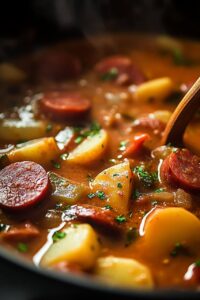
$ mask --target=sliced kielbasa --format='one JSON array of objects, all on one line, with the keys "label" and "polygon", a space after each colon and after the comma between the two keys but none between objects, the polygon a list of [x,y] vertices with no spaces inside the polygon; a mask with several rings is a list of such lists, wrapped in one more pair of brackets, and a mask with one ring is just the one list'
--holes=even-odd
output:
[{"label": "sliced kielbasa", "polygon": [[85,204],[86,205],[74,205],[72,206],[63,213],[63,218],[62,216],[63,221],[68,221],[77,220],[90,223],[94,225],[102,227],[102,229],[107,230],[111,232],[120,233],[123,229],[122,230],[123,225],[118,224],[115,219],[117,216],[113,211],[102,208],[89,205]]},{"label": "sliced kielbasa", "polygon": [[39,231],[35,226],[30,223],[26,223],[22,225],[11,226],[7,231],[0,233],[0,237],[6,240],[13,241],[22,241],[31,239],[36,237],[39,235]]},{"label": "sliced kielbasa", "polygon": [[77,93],[69,93],[64,91],[61,91],[57,92],[50,92],[44,93],[43,97],[40,101],[41,109],[52,117],[55,118],[70,118],[78,116],[81,116],[85,114],[89,111],[91,107],[91,103],[90,100],[84,97]]},{"label": "sliced kielbasa", "polygon": [[[140,84],[146,80],[146,79],[142,71],[137,68],[132,62],[131,59],[125,56],[115,55],[116,56],[111,56],[103,59],[98,63],[96,64],[95,69],[96,72],[101,79],[109,80],[113,81],[117,84],[119,85]],[[110,73],[111,71],[110,76],[109,75],[109,71]]]},{"label": "sliced kielbasa", "polygon": [[0,206],[7,209],[14,210],[19,210],[31,207],[38,202],[44,198],[48,190],[48,176],[46,172],[43,167],[38,164],[34,162],[28,161],[23,161],[11,164],[0,171]]},{"label": "sliced kielbasa", "polygon": [[53,50],[46,52],[42,55],[41,56],[36,63],[36,76],[43,80],[57,80],[57,81],[76,77],[80,74],[81,70],[81,64],[78,58],[71,54],[70,54],[63,50]]},{"label": "sliced kielbasa", "polygon": [[168,182],[173,182],[178,185],[182,186],[184,188],[191,190],[200,190],[200,157],[193,155],[190,151],[186,149],[182,149],[170,154],[168,158],[163,162],[163,165],[161,169],[162,175]]}]

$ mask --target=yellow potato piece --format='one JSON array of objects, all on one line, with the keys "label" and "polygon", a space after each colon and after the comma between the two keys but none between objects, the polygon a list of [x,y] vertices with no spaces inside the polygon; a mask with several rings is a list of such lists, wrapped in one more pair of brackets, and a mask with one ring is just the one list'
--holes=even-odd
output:
[{"label": "yellow potato piece", "polygon": [[177,243],[180,244],[188,250],[189,252],[194,253],[196,249],[199,249],[200,243],[200,222],[198,218],[190,212],[182,208],[171,207],[162,209],[158,208],[154,210],[146,217],[146,221],[142,230],[143,232],[143,240],[147,255],[152,257],[163,258],[170,255]]},{"label": "yellow potato piece", "polygon": [[76,263],[80,265],[83,270],[91,269],[95,264],[100,251],[100,246],[95,232],[91,226],[87,224],[81,224],[74,227],[68,227],[62,231],[66,233],[65,237],[52,244],[43,257],[41,261],[41,265],[46,266],[50,266],[56,264],[60,262],[65,261],[72,263]]},{"label": "yellow potato piece", "polygon": [[152,116],[154,118],[159,120],[165,124],[167,124],[172,114],[170,111],[166,110],[160,110],[156,111],[150,114],[150,118]]},{"label": "yellow potato piece", "polygon": [[17,147],[8,153],[7,155],[10,162],[14,162],[28,160],[36,162],[42,164],[47,164],[49,163],[58,156],[59,152],[59,150],[55,141],[53,137],[48,137],[50,138],[43,138],[30,141],[26,143],[20,144],[18,148]]},{"label": "yellow potato piece", "polygon": [[47,126],[46,122],[33,120],[18,120],[6,119],[0,122],[0,139],[6,141],[10,142],[11,141],[16,142],[24,140],[30,140],[43,137],[46,133],[46,126]]},{"label": "yellow potato piece", "polygon": [[198,137],[200,136],[200,129],[199,122],[197,123],[195,123],[188,126],[185,132],[184,137],[184,143],[187,149],[188,147],[191,151],[200,156],[200,145]]},{"label": "yellow potato piece", "polygon": [[140,85],[138,87],[135,92],[133,96],[134,98],[135,99],[142,102],[147,102],[152,99],[156,101],[160,102],[164,100],[172,93],[173,89],[173,84],[172,80],[168,77],[162,77],[164,78],[160,78],[152,80],[151,80]]},{"label": "yellow potato piece", "polygon": [[0,81],[2,81],[10,83],[20,82],[24,80],[26,77],[26,76],[25,72],[20,69],[12,64],[8,63],[3,63],[1,64],[0,65]]},{"label": "yellow potato piece", "polygon": [[107,132],[103,129],[101,129],[96,135],[87,137],[86,139],[71,152],[70,152],[66,162],[81,164],[87,164],[91,162],[92,161],[99,159],[103,154],[106,148],[108,141],[108,137]]},{"label": "yellow potato piece", "polygon": [[128,212],[129,204],[129,200],[131,192],[132,186],[131,177],[132,179],[132,173],[130,168],[130,164],[127,160],[125,162],[115,165],[103,171],[97,175],[95,179],[91,184],[92,188],[95,192],[100,190],[104,192],[107,198],[107,202],[115,209],[121,214],[125,214]]},{"label": "yellow potato piece", "polygon": [[110,284],[136,288],[153,288],[153,281],[150,270],[147,267],[136,260],[111,256],[107,257],[99,258],[95,269],[95,274],[99,276],[103,280]]}]

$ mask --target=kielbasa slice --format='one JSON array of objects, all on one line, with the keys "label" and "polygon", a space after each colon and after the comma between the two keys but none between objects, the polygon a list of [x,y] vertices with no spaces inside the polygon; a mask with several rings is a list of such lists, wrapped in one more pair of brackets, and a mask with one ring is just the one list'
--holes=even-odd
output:
[{"label": "kielbasa slice", "polygon": [[116,84],[121,85],[125,85],[134,84],[138,85],[144,82],[146,79],[144,75],[141,70],[140,70],[132,63],[131,59],[125,56],[119,55],[114,55],[116,56],[112,56],[102,59],[100,62],[96,64],[95,69],[96,73],[98,74],[100,78],[102,78],[109,72],[115,69],[115,73],[108,79],[114,81]]},{"label": "kielbasa slice", "polygon": [[155,134],[160,134],[165,128],[165,124],[161,121],[155,118],[145,117],[141,117],[137,119],[133,122],[133,127],[138,127],[140,128],[152,130]]},{"label": "kielbasa slice", "polygon": [[165,160],[162,165],[161,170],[161,177],[169,183],[174,183],[174,184],[182,186],[184,188],[191,190],[200,190],[200,157],[193,155],[190,151],[186,149],[182,149],[170,154]]},{"label": "kielbasa slice", "polygon": [[22,241],[31,239],[37,237],[39,234],[39,230],[33,225],[29,223],[25,223],[25,224],[17,226],[12,226],[7,230],[9,231],[2,232],[0,235],[0,237],[6,240],[13,241]]},{"label": "kielbasa slice", "polygon": [[123,225],[118,224],[115,219],[117,215],[112,211],[99,207],[95,207],[90,205],[84,204],[86,205],[74,205],[72,206],[64,212],[62,217],[63,221],[68,221],[77,220],[90,223],[90,224],[102,227],[102,229],[107,230],[110,232],[120,233],[123,229],[122,230]]},{"label": "kielbasa slice", "polygon": [[50,92],[44,93],[43,98],[40,100],[41,108],[44,112],[48,114],[54,118],[69,118],[83,115],[89,111],[91,107],[91,103],[89,99],[82,97],[80,94],[76,93],[70,93],[62,91],[58,91],[60,92]]},{"label": "kielbasa slice", "polygon": [[71,54],[59,49],[60,50],[53,50],[43,53],[36,63],[36,74],[40,79],[49,80],[56,80],[58,81],[76,77],[80,74],[81,70],[81,64],[78,58]]},{"label": "kielbasa slice", "polygon": [[38,164],[34,162],[28,161],[22,161],[11,164],[0,171],[0,206],[7,209],[14,210],[20,210],[25,208],[29,208],[40,201],[44,198],[48,190],[48,176],[46,172],[43,167]]}]

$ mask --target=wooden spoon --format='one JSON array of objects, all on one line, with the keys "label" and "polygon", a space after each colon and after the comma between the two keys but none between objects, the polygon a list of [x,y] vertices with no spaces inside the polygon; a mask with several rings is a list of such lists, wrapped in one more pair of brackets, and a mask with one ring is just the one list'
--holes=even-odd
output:
[{"label": "wooden spoon", "polygon": [[174,146],[181,147],[183,146],[183,136],[186,128],[188,124],[192,118],[194,114],[200,106],[200,76],[181,101],[173,113],[164,131],[163,136],[161,141],[161,145],[169,144],[169,143]]}]

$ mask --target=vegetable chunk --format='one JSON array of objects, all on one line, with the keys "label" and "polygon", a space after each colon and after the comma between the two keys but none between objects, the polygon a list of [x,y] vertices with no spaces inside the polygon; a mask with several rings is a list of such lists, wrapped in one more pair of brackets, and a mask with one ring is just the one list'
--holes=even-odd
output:
[{"label": "vegetable chunk", "polygon": [[76,227],[70,227],[66,228],[62,231],[64,237],[53,243],[42,258],[41,265],[46,266],[51,266],[58,263],[62,261],[66,261],[70,263],[77,263],[85,270],[89,269],[93,267],[99,254],[100,250],[100,246],[95,232],[91,226],[87,224],[83,224],[79,225],[76,225]]},{"label": "vegetable chunk", "polygon": [[0,139],[6,141],[11,141],[16,142],[20,141],[36,139],[45,136],[46,132],[46,126],[47,126],[46,122],[42,121],[30,120],[19,120],[9,119],[5,119],[0,122]]},{"label": "vegetable chunk", "polygon": [[107,198],[106,199],[109,204],[120,213],[124,214],[128,212],[129,200],[131,192],[132,185],[131,178],[132,180],[132,175],[130,167],[130,163],[127,161],[111,167],[103,171],[97,175],[95,179],[92,183],[92,187],[94,191],[99,191],[99,190],[104,192]]},{"label": "vegetable chunk", "polygon": [[172,80],[168,77],[164,77],[162,78],[155,79],[144,83],[139,86],[138,87],[134,95],[134,99],[138,100],[142,102],[146,102],[152,99],[159,102],[163,101],[166,98],[172,93],[173,89],[173,84]]},{"label": "vegetable chunk", "polygon": [[101,279],[114,285],[121,285],[121,286],[138,288],[147,289],[153,287],[153,280],[149,268],[144,265],[138,262],[137,260],[117,257],[111,256],[99,258],[95,269],[95,274],[99,276]]},{"label": "vegetable chunk", "polygon": [[52,198],[58,201],[63,201],[67,204],[72,204],[79,200],[80,198],[83,194],[85,189],[84,188],[83,184],[79,184],[71,181],[52,172],[49,172],[49,177],[52,188]]},{"label": "vegetable chunk", "polygon": [[180,244],[188,253],[193,253],[199,249],[200,243],[200,222],[198,218],[194,215],[183,208],[178,208],[173,207],[162,209],[158,208],[152,211],[149,216],[148,216],[144,225],[143,232],[144,245],[147,249],[146,253],[152,257],[162,258],[170,255],[177,244]]},{"label": "vegetable chunk", "polygon": [[89,136],[78,146],[71,152],[70,152],[66,162],[81,164],[87,164],[91,162],[92,161],[99,159],[103,154],[106,148],[108,141],[108,136],[106,131],[102,129],[99,132],[93,136]]},{"label": "vegetable chunk", "polygon": [[43,138],[30,141],[26,143],[21,144],[10,152],[8,153],[8,157],[10,162],[14,162],[28,160],[36,162],[42,164],[42,165],[47,164],[52,160],[59,154],[59,150],[55,141],[53,137],[48,137],[50,138]]}]

